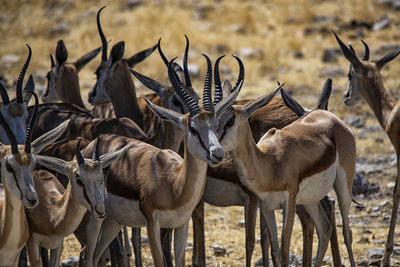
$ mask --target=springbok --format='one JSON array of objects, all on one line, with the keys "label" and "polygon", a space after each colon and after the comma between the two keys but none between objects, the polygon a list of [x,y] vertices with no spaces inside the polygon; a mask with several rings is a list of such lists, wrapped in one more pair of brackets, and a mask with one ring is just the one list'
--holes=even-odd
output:
[{"label": "springbok", "polygon": [[[24,144],[25,140],[26,125],[29,115],[27,111],[27,106],[30,100],[31,96],[29,93],[23,96],[23,92],[34,91],[34,82],[31,74],[29,78],[23,91],[23,81],[32,56],[32,51],[30,46],[26,44],[28,48],[28,55],[26,60],[21,70],[17,81],[16,90],[16,100],[10,101],[8,94],[3,84],[0,83],[0,93],[2,100],[3,104],[0,110],[0,112],[14,134],[17,140],[17,144]],[[0,142],[9,146],[10,142],[4,129],[0,126]]]},{"label": "springbok", "polygon": [[[315,265],[320,266],[327,248],[332,227],[326,215],[318,203],[333,187],[337,195],[343,223],[343,232],[350,260],[351,266],[355,266],[351,246],[352,240],[351,231],[349,227],[348,214],[351,202],[351,191],[354,174],[355,162],[355,141],[350,129],[332,113],[316,109],[280,130],[271,128],[256,145],[248,121],[249,116],[260,107],[267,104],[274,96],[280,88],[275,91],[252,101],[243,106],[236,106],[224,113],[219,118],[220,125],[218,133],[221,144],[225,151],[231,151],[242,183],[260,199],[260,208],[265,219],[272,248],[272,257],[275,266],[288,266],[290,242],[296,206],[302,204],[315,223],[319,239],[317,255]],[[279,250],[276,223],[273,211],[280,208],[284,209],[284,219],[281,254]]]},{"label": "springbok", "polygon": [[377,61],[369,61],[369,49],[366,43],[362,42],[365,48],[364,56],[361,61],[357,56],[353,48],[349,49],[339,38],[335,33],[336,39],[345,57],[350,63],[350,69],[348,74],[349,82],[344,95],[344,101],[345,105],[351,106],[357,103],[362,99],[365,99],[370,107],[373,111],[379,123],[387,134],[396,152],[397,162],[397,171],[396,182],[393,193],[393,204],[390,224],[385,249],[385,253],[380,266],[390,266],[390,256],[393,250],[393,242],[400,198],[400,167],[399,158],[400,152],[399,125],[400,113],[399,108],[400,106],[399,101],[395,101],[385,88],[380,71],[384,66],[400,54],[400,48],[395,49],[385,55]]},{"label": "springbok", "polygon": [[[135,227],[147,226],[148,235],[152,254],[155,266],[163,266],[163,261],[160,237],[160,227],[167,228],[175,228],[175,260],[176,266],[184,266],[184,253],[189,219],[192,212],[202,195],[206,177],[207,164],[216,165],[222,161],[224,153],[220,146],[215,134],[217,123],[215,116],[231,106],[236,95],[232,95],[221,102],[214,108],[211,97],[211,68],[208,67],[204,88],[203,105],[203,111],[199,106],[197,102],[186,92],[182,84],[178,81],[177,76],[172,68],[173,60],[170,61],[169,68],[169,77],[174,88],[185,102],[190,112],[185,116],[147,102],[150,107],[160,118],[169,120],[184,132],[184,159],[171,150],[162,150],[142,142],[123,137],[111,136],[104,137],[98,149],[102,154],[117,149],[121,146],[130,145],[128,151],[110,167],[106,181],[106,198],[105,198],[107,217],[104,221],[101,228],[102,233],[96,248],[93,260],[94,267],[106,247],[119,231],[122,224]],[[92,153],[93,145],[84,149],[84,153]]]},{"label": "springbok", "polygon": [[29,236],[28,226],[25,214],[24,207],[33,208],[38,204],[38,196],[34,187],[33,172],[36,164],[36,160],[33,153],[38,153],[49,144],[55,141],[68,125],[69,121],[64,123],[55,129],[38,138],[33,142],[31,142],[31,135],[35,120],[35,112],[32,116],[26,134],[25,145],[18,146],[16,137],[1,114],[0,115],[0,123],[4,129],[11,144],[12,145],[8,146],[1,144],[1,174],[3,182],[0,187],[0,266],[18,266],[18,261],[19,255]]},{"label": "springbok", "polygon": [[[86,211],[90,211],[96,218],[104,219],[106,215],[104,204],[104,177],[103,168],[107,167],[124,153],[127,147],[100,156],[95,148],[91,159],[84,158],[80,151],[80,142],[78,142],[76,148],[76,158],[72,161],[68,162],[60,159],[41,155],[36,155],[36,159],[39,164],[64,174],[70,179],[66,189],[58,182],[57,178],[48,172],[43,170],[36,172],[34,176],[35,184],[39,200],[39,205],[27,212],[27,216],[30,234],[27,244],[28,255],[31,267],[42,266],[39,247],[43,247],[51,249],[50,258],[50,267],[59,267],[60,259],[64,237],[72,233],[79,225]],[[94,141],[96,148],[101,141],[99,138]]]},{"label": "springbok", "polygon": [[[85,110],[87,110],[83,102],[81,95],[79,81],[79,72],[84,67],[101,51],[101,47],[94,50],[84,55],[72,63],[67,63],[68,53],[67,49],[63,40],[58,40],[55,53],[55,61],[51,53],[50,58],[51,66],[47,74],[47,87],[41,101],[48,103],[60,101],[66,103],[73,104]],[[89,111],[93,116],[101,118],[111,118],[115,117],[111,104],[107,103],[107,104],[95,106],[92,110]]]}]

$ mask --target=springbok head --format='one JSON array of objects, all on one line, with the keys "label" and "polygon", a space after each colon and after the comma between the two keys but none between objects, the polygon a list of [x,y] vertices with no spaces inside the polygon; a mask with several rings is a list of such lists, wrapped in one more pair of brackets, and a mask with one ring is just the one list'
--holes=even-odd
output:
[{"label": "springbok head", "polygon": [[76,156],[74,160],[68,162],[60,159],[41,155],[36,156],[38,163],[50,169],[67,175],[69,179],[73,196],[80,204],[88,209],[96,218],[105,218],[104,194],[105,190],[104,185],[104,175],[103,168],[107,167],[122,156],[128,148],[130,146],[126,146],[114,152],[112,152],[99,156],[98,149],[99,142],[101,142],[100,137],[91,143],[94,143],[95,148],[91,158],[84,158],[80,150],[80,140],[77,144],[76,149]]},{"label": "springbok head", "polygon": [[107,53],[108,44],[100,23],[100,17],[101,11],[106,7],[102,7],[97,14],[97,24],[99,33],[102,43],[102,60],[96,71],[97,80],[94,86],[89,93],[89,101],[93,106],[110,102],[112,97],[121,93],[119,89],[122,87],[134,87],[128,68],[132,68],[150,55],[155,50],[157,46],[152,47],[142,51],[126,59],[123,58],[125,45],[123,41],[119,42],[112,47],[109,59]]},{"label": "springbok head", "polygon": [[350,63],[350,68],[348,74],[349,82],[344,95],[344,104],[350,106],[360,102],[361,98],[367,99],[368,97],[367,91],[371,84],[376,84],[376,82],[382,82],[380,71],[386,64],[395,58],[400,54],[400,48],[395,49],[385,55],[377,61],[369,61],[370,54],[368,45],[364,41],[360,41],[363,43],[365,50],[361,61],[357,56],[352,46],[347,47],[334,32],[334,34],[336,39],[345,57]]},{"label": "springbok head", "polygon": [[207,72],[204,85],[203,96],[203,105],[201,108],[196,100],[185,90],[185,86],[181,82],[173,67],[174,59],[169,62],[168,72],[171,83],[176,92],[185,103],[190,113],[185,115],[157,106],[146,100],[147,104],[159,118],[170,121],[183,131],[185,142],[187,149],[190,153],[208,163],[209,165],[214,166],[218,164],[223,160],[224,152],[218,140],[216,133],[218,122],[217,118],[219,114],[231,107],[237,95],[232,94],[231,96],[223,100],[215,108],[212,98],[211,80],[212,72],[212,68],[210,59],[206,55],[202,55],[207,59]]},{"label": "springbok head", "polygon": [[[0,82],[0,93],[2,100],[3,105],[1,108],[0,112],[6,122],[8,126],[15,135],[16,140],[18,144],[24,144],[25,140],[26,124],[29,116],[27,108],[28,103],[31,97],[31,93],[34,89],[34,81],[32,75],[29,78],[23,90],[23,81],[28,67],[31,59],[32,51],[29,45],[27,45],[29,51],[28,56],[19,75],[17,82],[16,89],[16,99],[10,101],[7,91],[4,85]],[[0,141],[4,144],[11,144],[7,134],[4,128],[0,127]],[[25,92],[25,96],[22,94]]]},{"label": "springbok head", "polygon": [[52,54],[50,54],[50,58],[51,66],[47,74],[47,87],[42,99],[45,102],[59,101],[68,102],[72,97],[71,95],[78,94],[80,99],[80,91],[78,74],[82,68],[86,66],[89,62],[97,56],[101,50],[101,47],[94,50],[84,55],[74,62],[67,64],[68,52],[63,40],[59,40],[57,43],[55,55],[55,61]]},{"label": "springbok head", "polygon": [[38,197],[34,186],[33,173],[36,163],[34,153],[39,153],[42,149],[55,141],[65,130],[68,125],[69,120],[59,126],[51,131],[39,137],[33,143],[31,140],[33,128],[36,120],[38,108],[38,96],[33,92],[31,92],[35,98],[35,108],[29,120],[29,125],[26,132],[24,145],[18,145],[16,137],[9,126],[2,114],[0,112],[0,124],[4,129],[10,142],[10,146],[0,143],[1,167],[0,165],[2,182],[7,190],[11,192],[15,197],[19,198],[26,207],[31,208],[38,204]]}]

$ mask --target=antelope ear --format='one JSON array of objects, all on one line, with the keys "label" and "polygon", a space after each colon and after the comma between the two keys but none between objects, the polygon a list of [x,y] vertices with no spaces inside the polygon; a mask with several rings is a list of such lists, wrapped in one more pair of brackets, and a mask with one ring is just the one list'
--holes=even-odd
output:
[{"label": "antelope ear", "polygon": [[103,47],[100,47],[84,55],[73,63],[75,67],[78,72],[84,67],[93,59],[98,55],[102,48]]},{"label": "antelope ear", "polygon": [[23,96],[23,101],[27,106],[32,96],[32,94],[26,92],[33,91],[34,91],[35,86],[34,82],[33,77],[34,76],[30,75],[28,80],[25,86],[23,91],[24,95]]},{"label": "antelope ear", "polygon": [[154,104],[144,97],[143,97],[149,107],[160,119],[165,120],[171,122],[177,127],[182,130],[184,130],[185,129],[185,125],[183,121],[183,115],[180,114],[174,111],[158,106]]},{"label": "antelope ear", "polygon": [[293,98],[285,92],[283,88],[281,90],[281,95],[283,100],[287,107],[289,107],[298,117],[302,117],[306,112],[302,106]]},{"label": "antelope ear", "polygon": [[68,119],[52,130],[42,135],[33,141],[31,144],[33,150],[33,154],[39,154],[41,150],[42,150],[49,145],[53,143],[64,133],[68,126],[71,120],[69,119]]},{"label": "antelope ear", "polygon": [[68,56],[68,52],[64,43],[63,40],[59,40],[57,43],[56,51],[56,55],[57,69],[61,69],[59,68],[66,63]]},{"label": "antelope ear", "polygon": [[233,88],[231,82],[229,80],[225,80],[223,83],[222,89],[223,91],[223,97],[227,96],[228,95],[232,92]]},{"label": "antelope ear", "polygon": [[154,52],[157,47],[157,45],[154,46],[139,52],[127,59],[128,66],[131,68],[132,68],[136,65],[141,62]]},{"label": "antelope ear", "polygon": [[36,162],[43,166],[54,171],[58,172],[62,174],[67,174],[67,166],[68,162],[58,158],[40,155],[35,155]]},{"label": "antelope ear", "polygon": [[320,97],[318,101],[317,109],[319,109],[328,110],[328,106],[329,100],[332,90],[332,79],[328,78],[323,86],[322,91]]},{"label": "antelope ear", "polygon": [[217,104],[215,106],[215,113],[217,118],[218,118],[227,110],[233,105],[240,91],[243,84],[243,81],[241,81],[236,90],[230,94]]},{"label": "antelope ear", "polygon": [[163,96],[166,89],[161,84],[154,80],[137,72],[130,68],[129,67],[129,71],[144,85],[149,89],[155,92],[157,95],[162,96]]},{"label": "antelope ear", "polygon": [[102,167],[103,168],[104,168],[110,165],[115,161],[117,160],[128,150],[129,146],[130,145],[126,145],[126,146],[114,152],[111,152],[100,156],[100,163]]},{"label": "antelope ear", "polygon": [[124,55],[124,51],[125,47],[124,41],[120,41],[122,42],[119,42],[115,45],[112,48],[110,56],[110,62],[111,60],[110,68],[117,62],[118,62],[122,59]]},{"label": "antelope ear", "polygon": [[362,68],[362,66],[363,66],[361,62],[355,54],[355,53],[350,50],[340,39],[337,35],[338,34],[334,33],[336,39],[343,53],[346,58],[353,66],[356,70]]},{"label": "antelope ear", "polygon": [[385,55],[380,59],[376,62],[376,65],[379,70],[380,70],[389,62],[395,58],[400,54],[400,48],[396,48],[398,49],[395,49]]},{"label": "antelope ear", "polygon": [[283,84],[281,85],[271,93],[267,95],[259,97],[260,98],[255,99],[252,101],[243,106],[241,110],[242,110],[243,114],[243,119],[246,120],[256,111],[260,108],[268,104],[273,98],[281,88],[283,85]]}]

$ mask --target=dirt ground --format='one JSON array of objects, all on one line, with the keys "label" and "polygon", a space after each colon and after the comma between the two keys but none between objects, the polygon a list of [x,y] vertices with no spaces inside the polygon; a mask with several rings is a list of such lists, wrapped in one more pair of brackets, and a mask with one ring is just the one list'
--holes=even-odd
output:
[{"label": "dirt ground", "polygon": [[[245,83],[239,98],[252,98],[271,91],[278,81],[284,82],[295,98],[306,107],[315,107],[321,87],[327,77],[333,78],[334,89],[328,108],[351,126],[357,138],[357,175],[365,177],[369,183],[378,185],[380,190],[368,195],[358,195],[353,198],[364,206],[353,204],[350,213],[350,224],[353,231],[353,248],[357,267],[375,263],[379,260],[370,255],[372,249],[383,249],[389,223],[392,202],[391,193],[396,176],[394,151],[387,136],[379,126],[372,112],[365,103],[352,108],[345,107],[342,100],[347,81],[348,63],[337,50],[338,46],[332,32],[336,31],[345,42],[349,41],[360,54],[363,50],[360,38],[369,43],[372,59],[378,59],[400,44],[400,3],[395,0],[297,0],[257,0],[253,1],[233,0],[193,0],[189,1],[147,0],[88,1],[78,0],[27,0],[2,1],[0,7],[0,77],[12,89],[27,53],[25,42],[32,46],[33,58],[27,73],[34,74],[37,90],[41,92],[46,86],[45,76],[50,64],[49,53],[54,53],[57,40],[63,39],[68,49],[70,61],[101,45],[95,22],[96,12],[101,6],[107,6],[102,15],[102,25],[111,47],[119,41],[124,40],[126,44],[125,55],[129,56],[156,43],[161,37],[163,50],[170,57],[178,56],[181,61],[185,44],[184,33],[191,39],[190,61],[194,85],[201,90],[205,72],[205,62],[200,53],[206,53],[213,61],[222,54],[237,54],[242,58],[246,71]],[[239,207],[221,208],[206,206],[206,235],[207,261],[209,266],[243,266],[245,262],[243,208]],[[146,61],[135,67],[138,71],[163,83],[167,82],[167,73],[156,51]],[[396,99],[399,95],[400,83],[398,76],[400,69],[399,57],[382,70],[385,86]],[[94,71],[101,60],[99,56],[80,72],[80,83],[83,97],[87,106],[87,93],[95,81]],[[300,224],[296,221],[292,238],[291,253],[297,256],[302,255],[302,238]],[[221,62],[224,67],[223,78],[235,79],[238,70],[235,59],[227,57]],[[64,242],[63,259],[80,253],[74,237],[68,237]],[[337,208],[336,214],[343,265],[349,266],[347,252],[343,242],[340,215]],[[145,266],[153,266],[149,248],[146,244],[143,255]],[[218,245],[226,249],[226,256],[214,256],[213,245]],[[191,248],[192,240],[190,228],[186,257],[187,264],[191,263]],[[400,249],[393,255],[392,266],[400,266]],[[258,241],[253,258],[253,263],[262,256]],[[140,95],[149,92],[135,80]],[[330,251],[327,251],[325,266],[331,266]],[[395,237],[395,248],[399,249],[399,228]],[[314,242],[314,256],[317,245],[315,235]]]}]

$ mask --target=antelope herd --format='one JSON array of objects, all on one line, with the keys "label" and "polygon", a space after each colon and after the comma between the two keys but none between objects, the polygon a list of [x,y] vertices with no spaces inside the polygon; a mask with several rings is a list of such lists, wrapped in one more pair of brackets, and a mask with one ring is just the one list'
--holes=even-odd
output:
[{"label": "antelope herd", "polygon": [[[246,266],[250,266],[255,243],[256,217],[259,207],[263,266],[269,266],[269,245],[274,266],[289,266],[289,253],[295,213],[299,216],[303,230],[303,266],[321,266],[330,240],[334,266],[342,266],[336,232],[334,202],[326,196],[333,189],[336,194],[342,220],[344,243],[347,249],[349,265],[355,266],[349,217],[356,157],[356,142],[350,128],[327,108],[332,86],[331,78],[324,85],[316,109],[305,109],[285,92],[281,84],[269,94],[250,100],[235,100],[244,85],[245,69],[241,59],[233,55],[240,69],[234,85],[228,80],[221,82],[219,67],[224,55],[216,59],[213,71],[211,59],[203,53],[207,66],[202,99],[198,96],[192,85],[188,68],[189,40],[187,35],[182,67],[175,62],[176,58],[168,59],[161,48],[161,43],[124,59],[125,42],[116,43],[108,56],[108,44],[99,19],[104,7],[97,12],[97,26],[102,45],[69,64],[67,47],[62,40],[58,41],[54,56],[50,54],[50,69],[47,75],[47,88],[40,104],[31,75],[23,89],[23,82],[32,54],[31,47],[16,84],[16,99],[10,101],[6,88],[0,83],[1,99],[0,126],[0,266],[27,266],[21,252],[25,246],[30,266],[59,266],[64,238],[73,232],[82,246],[79,266],[105,266],[104,256],[108,250],[121,257],[112,257],[113,266],[129,266],[130,242],[125,226],[131,226],[136,266],[142,266],[140,227],[146,227],[154,266],[173,266],[171,250],[171,236],[173,232],[175,266],[185,266],[185,251],[190,217],[192,216],[194,233],[192,266],[206,266],[204,227],[204,202],[217,206],[244,206]],[[369,47],[364,41],[365,53],[361,59],[333,33],[345,57],[350,62],[349,83],[344,96],[344,104],[352,105],[363,98],[367,101],[394,146],[397,157],[397,177],[393,197],[393,208],[382,266],[389,266],[400,198],[400,117],[399,104],[395,102],[384,87],[380,70],[400,53],[398,48],[376,61],[369,61]],[[164,85],[132,69],[157,49],[165,65],[171,85]],[[78,74],[81,69],[101,52],[101,62],[96,71],[97,81],[90,91],[88,100],[95,108],[87,110],[81,97]],[[274,210],[283,209],[283,223],[280,248]],[[154,92],[138,98],[132,76]],[[317,253],[313,263],[312,248],[314,224],[318,235]],[[33,95],[35,105],[27,107]],[[283,98],[274,98],[279,91]]]}]

